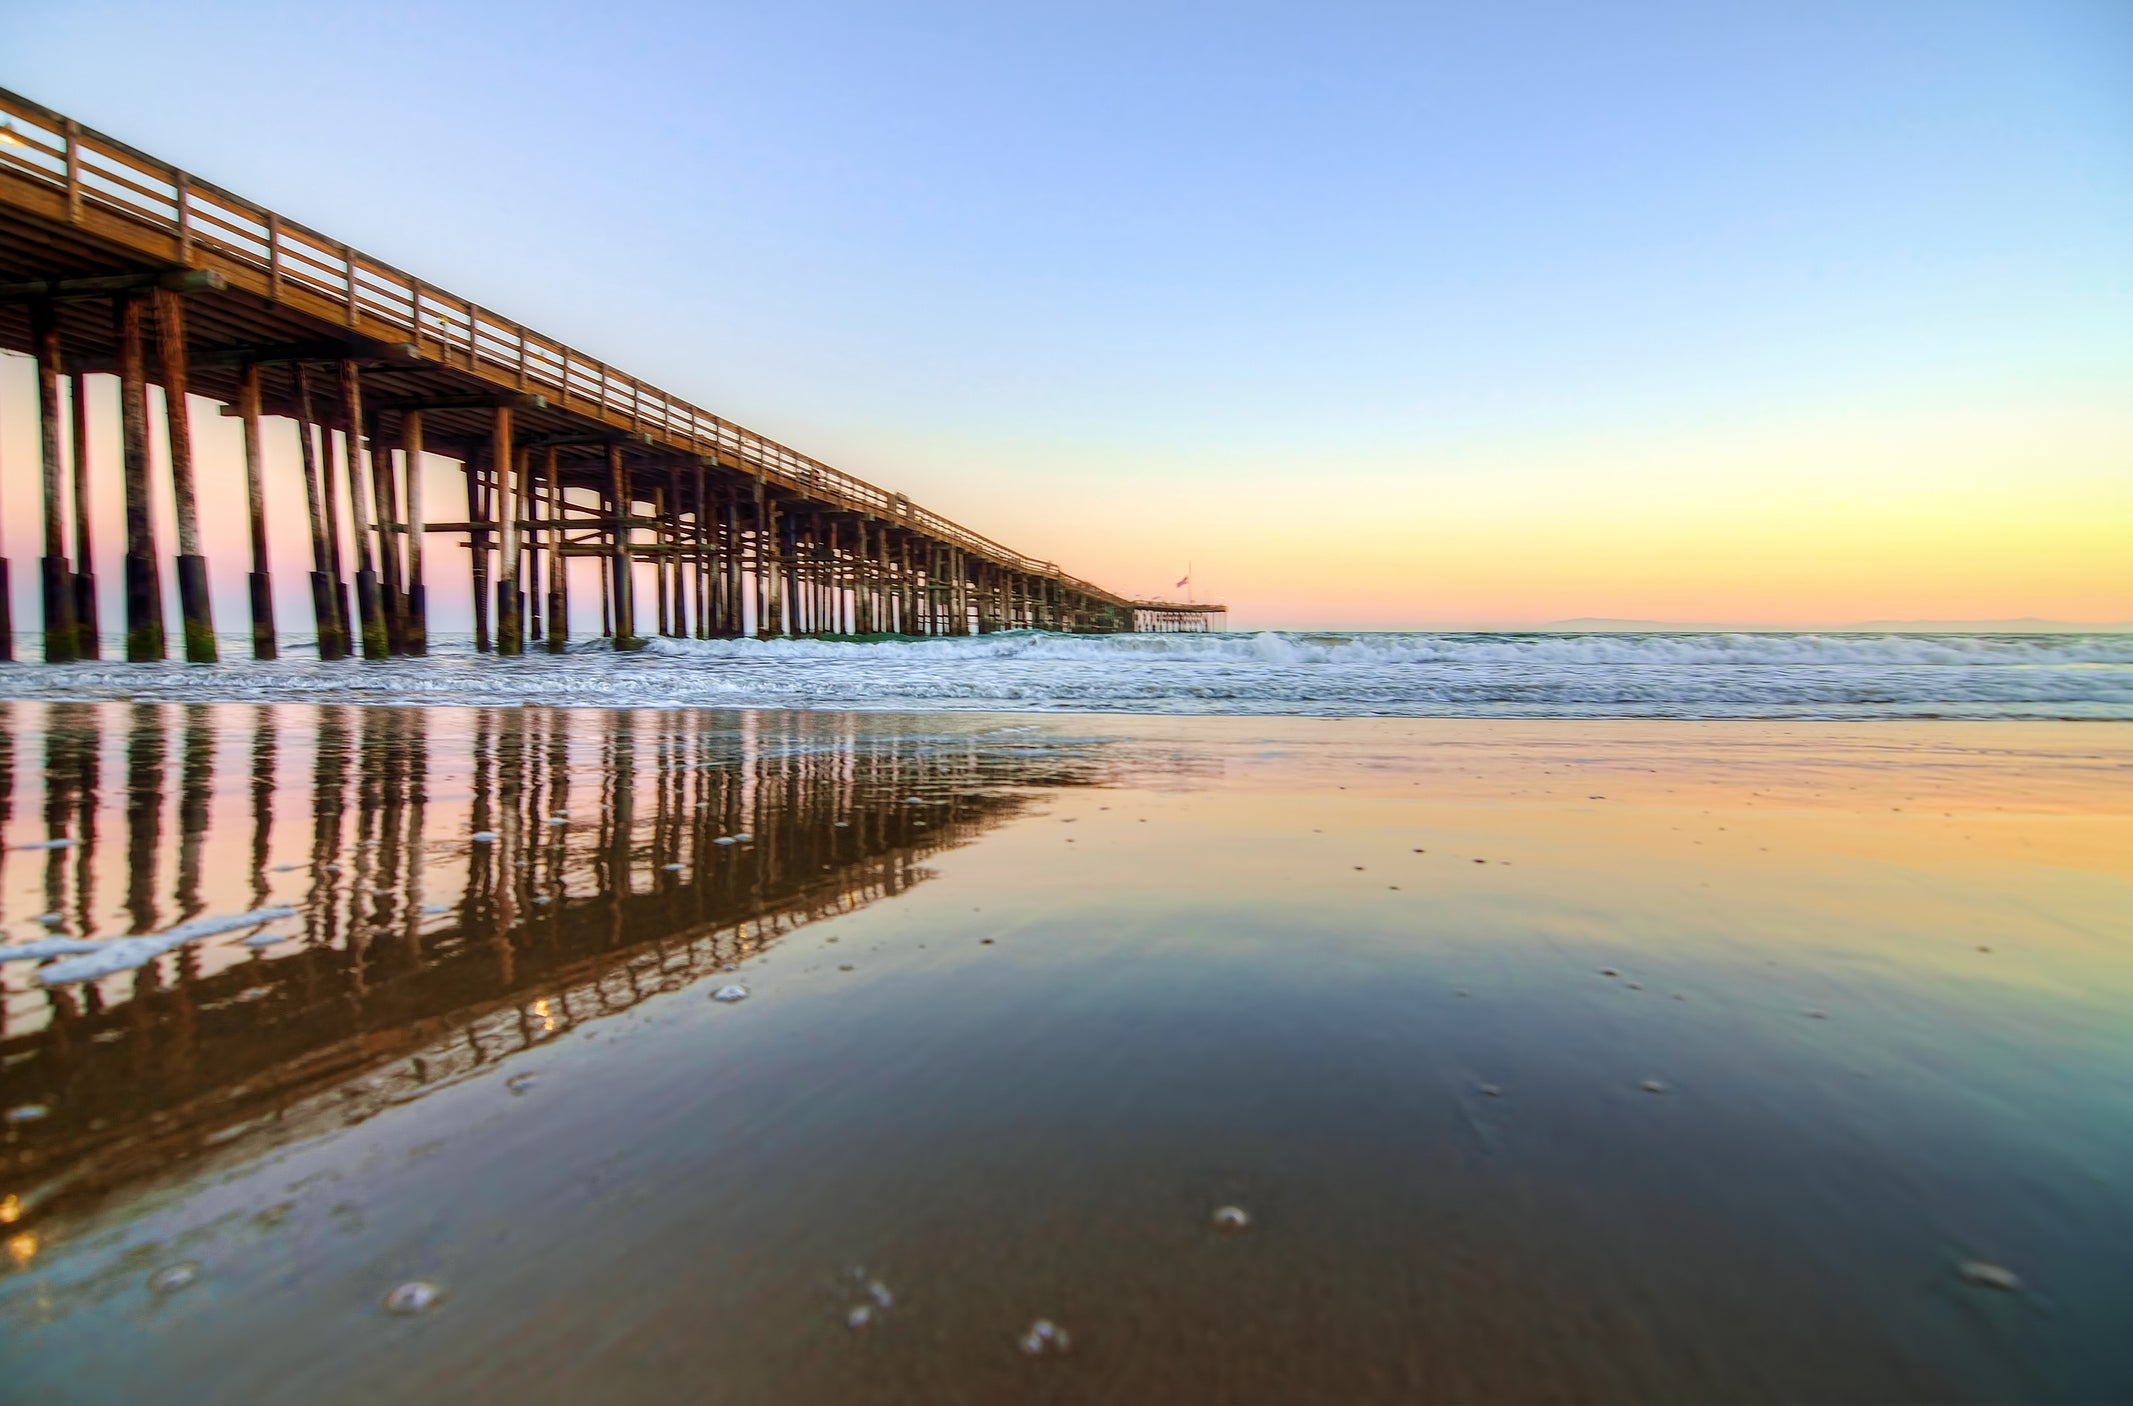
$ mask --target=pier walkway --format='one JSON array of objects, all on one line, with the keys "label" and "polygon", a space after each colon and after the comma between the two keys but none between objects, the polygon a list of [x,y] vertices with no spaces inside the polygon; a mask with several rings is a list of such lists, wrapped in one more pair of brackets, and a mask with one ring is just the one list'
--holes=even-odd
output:
[{"label": "pier walkway", "polygon": [[[146,386],[164,387],[183,657],[201,663],[217,658],[207,562],[199,535],[200,498],[235,503],[240,484],[203,481],[195,463],[187,394],[225,402],[222,414],[242,418],[253,655],[272,659],[279,648],[269,563],[262,418],[296,420],[310,533],[312,617],[322,657],[425,653],[430,539],[464,545],[479,648],[562,650],[574,633],[598,631],[626,649],[645,636],[958,635],[1028,628],[1085,633],[1220,628],[1224,606],[1127,598],[1008,548],[915,503],[747,429],[555,340],[4,90],[0,90],[0,347],[36,358],[44,541],[39,570],[44,658],[57,662],[98,655],[97,551],[85,507],[92,478],[85,376],[118,377],[126,509],[124,635],[129,660],[167,658]],[[425,455],[459,461],[466,497],[448,506],[424,502]],[[0,648],[14,658],[6,562],[0,559]],[[599,558],[598,570],[569,570],[577,557]]]}]

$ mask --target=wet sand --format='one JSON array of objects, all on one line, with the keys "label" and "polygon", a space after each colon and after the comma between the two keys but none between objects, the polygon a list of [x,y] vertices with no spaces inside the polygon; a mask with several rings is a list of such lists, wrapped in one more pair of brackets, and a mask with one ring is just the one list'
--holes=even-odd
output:
[{"label": "wet sand", "polygon": [[[187,920],[287,909],[95,980],[47,986],[32,961],[3,966],[0,1365],[22,1400],[671,1402],[2114,1400],[2133,1394],[2123,1281],[2133,1236],[2133,735],[2117,724],[1507,722],[6,704],[0,918],[9,942],[161,932]],[[393,1314],[386,1295],[416,1280],[442,1291],[424,1312]]]}]

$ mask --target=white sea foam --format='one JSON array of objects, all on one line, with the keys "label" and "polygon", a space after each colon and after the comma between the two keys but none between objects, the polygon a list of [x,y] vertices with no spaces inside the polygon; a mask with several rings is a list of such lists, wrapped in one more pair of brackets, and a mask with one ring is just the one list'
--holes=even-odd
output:
[{"label": "white sea foam", "polygon": [[477,657],[463,643],[438,646],[429,659],[327,664],[295,658],[205,666],[87,663],[8,671],[5,697],[195,701],[316,700],[494,705],[1044,711],[1340,715],[1567,717],[1898,717],[2133,718],[2133,634],[1658,633],[1292,633],[1091,636],[1015,633],[888,643],[654,640],[642,652],[617,656],[597,641],[579,641],[565,656]]},{"label": "white sea foam", "polygon": [[[194,919],[158,933],[71,944],[64,951],[69,954],[36,972],[40,982],[50,986],[95,979],[143,965],[164,953],[189,942],[296,915],[296,908],[280,906],[257,909],[242,913]],[[32,943],[0,950],[12,958],[26,948],[44,944]],[[51,955],[63,955],[57,948]]]}]

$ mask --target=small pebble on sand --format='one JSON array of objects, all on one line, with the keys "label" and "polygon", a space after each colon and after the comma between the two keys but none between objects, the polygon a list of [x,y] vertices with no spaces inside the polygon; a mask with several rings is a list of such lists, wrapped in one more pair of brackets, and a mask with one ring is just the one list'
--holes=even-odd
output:
[{"label": "small pebble on sand", "polygon": [[734,1003],[746,999],[750,993],[746,987],[737,984],[722,986],[712,993],[712,999],[722,1003]]},{"label": "small pebble on sand", "polygon": [[2022,1276],[2005,1265],[1997,1265],[1985,1259],[1965,1259],[1955,1268],[1965,1284],[1977,1284],[1978,1289],[1998,1289],[2003,1293],[2022,1293]]},{"label": "small pebble on sand", "polygon": [[154,1294],[169,1294],[190,1286],[200,1277],[201,1267],[197,1262],[183,1261],[163,1267],[154,1272],[147,1281],[147,1288]]},{"label": "small pebble on sand", "polygon": [[390,1313],[402,1316],[413,1316],[425,1313],[436,1306],[444,1298],[443,1290],[437,1285],[428,1281],[415,1280],[398,1285],[384,1296],[383,1307]]},{"label": "small pebble on sand", "polygon": [[2020,1292],[2023,1283],[2019,1276],[2003,1266],[1989,1262],[1968,1259],[1958,1266],[1958,1273],[1966,1283],[2010,1293]]},{"label": "small pebble on sand", "polygon": [[1068,1333],[1050,1320],[1041,1319],[1035,1320],[1019,1341],[1020,1348],[1026,1354],[1034,1356],[1063,1354],[1069,1349],[1070,1341]]}]

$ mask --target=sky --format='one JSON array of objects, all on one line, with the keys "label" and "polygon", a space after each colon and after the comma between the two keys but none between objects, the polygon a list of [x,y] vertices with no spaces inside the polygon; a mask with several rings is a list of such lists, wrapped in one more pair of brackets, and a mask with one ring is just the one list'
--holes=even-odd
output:
[{"label": "sky", "polygon": [[[0,0],[0,84],[1072,572],[1129,593],[1170,594],[1190,563],[1195,595],[1229,603],[1234,627],[1515,627],[1580,616],[1815,626],[1869,619],[2133,619],[2133,13],[2125,0],[1382,3],[1136,3],[366,4]],[[37,501],[27,362],[0,362],[0,532],[15,566],[17,622],[34,622]],[[271,488],[285,610],[300,608],[301,490],[284,474]],[[242,516],[208,523],[224,627],[242,626]],[[205,467],[237,463],[233,426],[196,412]]]}]

